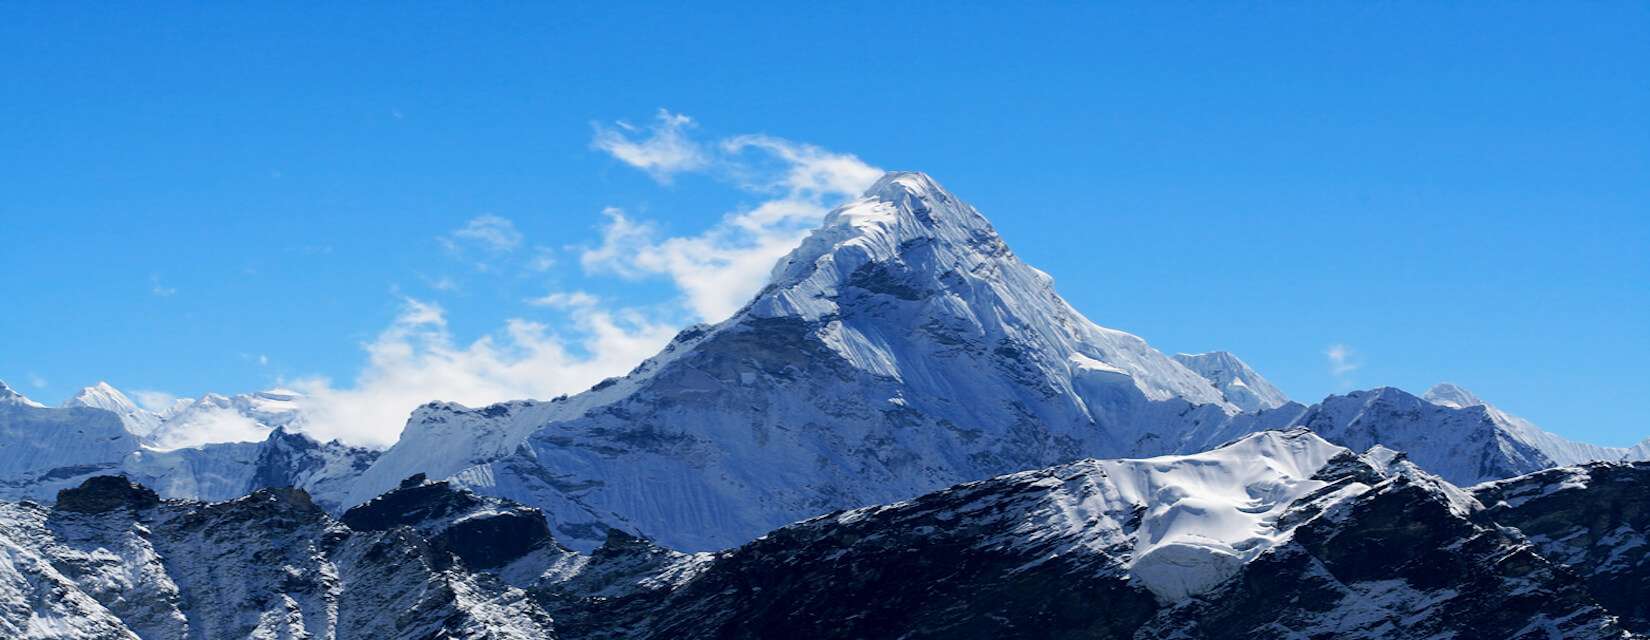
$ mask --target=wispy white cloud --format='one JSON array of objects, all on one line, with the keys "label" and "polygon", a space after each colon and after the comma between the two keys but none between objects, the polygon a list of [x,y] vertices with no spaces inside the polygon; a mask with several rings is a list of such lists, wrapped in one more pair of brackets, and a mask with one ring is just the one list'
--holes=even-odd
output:
[{"label": "wispy white cloud", "polygon": [[152,294],[158,297],[171,297],[177,293],[176,287],[170,287],[165,285],[158,274],[152,274],[150,277],[150,290]]},{"label": "wispy white cloud", "polygon": [[548,247],[539,246],[534,248],[531,256],[526,263],[526,270],[532,273],[543,273],[548,271],[555,267],[557,263],[554,253],[554,250]]},{"label": "wispy white cloud", "polygon": [[[305,395],[306,430],[316,437],[369,445],[392,444],[413,408],[439,399],[475,406],[512,399],[541,398],[579,391],[604,378],[624,373],[660,350],[679,329],[682,311],[612,307],[606,299],[581,290],[559,290],[524,303],[564,315],[554,326],[534,319],[509,318],[499,330],[472,340],[458,338],[449,327],[445,310],[435,302],[408,298],[392,324],[363,345],[368,361],[351,380],[340,382],[316,376],[281,382]],[[680,309],[713,321],[731,314],[764,284],[772,265],[816,226],[832,205],[863,192],[882,172],[851,155],[770,136],[748,135],[702,143],[691,138],[692,119],[661,110],[653,124],[644,128],[621,123],[596,129],[593,146],[663,182],[683,172],[702,171],[759,197],[754,205],[725,213],[718,222],[695,233],[671,237],[660,226],[612,207],[603,211],[598,243],[573,249],[583,272],[631,279],[668,278],[680,293]],[[458,257],[476,257],[479,250],[497,267],[520,268],[522,275],[544,275],[557,265],[553,250],[531,243],[507,218],[491,215],[475,218],[440,239]]]},{"label": "wispy white cloud", "polygon": [[883,171],[867,164],[854,155],[832,152],[811,144],[799,143],[767,135],[752,134],[736,136],[722,141],[719,146],[726,153],[737,156],[751,150],[757,150],[780,162],[781,170],[778,176],[758,174],[747,175],[746,187],[753,190],[782,190],[792,195],[812,198],[834,194],[855,196],[860,193],[881,176]]},{"label": "wispy white cloud", "polygon": [[1352,385],[1350,374],[1359,369],[1362,365],[1357,353],[1349,346],[1337,343],[1328,347],[1324,352],[1328,367],[1329,373],[1340,381],[1343,387]]},{"label": "wispy white cloud", "polygon": [[35,389],[43,389],[49,386],[48,382],[44,377],[32,372],[26,373],[28,384]]},{"label": "wispy white cloud", "polygon": [[534,306],[541,306],[562,309],[581,309],[594,307],[600,303],[600,297],[581,291],[572,291],[570,292],[554,292],[544,296],[528,300],[527,303]]},{"label": "wispy white cloud", "polygon": [[425,284],[433,290],[446,293],[455,292],[461,288],[457,281],[450,276],[443,275],[436,277],[421,277]]},{"label": "wispy white cloud", "polygon": [[155,435],[155,447],[164,450],[199,446],[210,443],[237,442],[254,442],[264,440],[268,435],[268,429],[250,417],[243,415],[231,408],[201,405],[197,404],[182,417],[168,423],[164,429]]},{"label": "wispy white cloud", "polygon": [[438,399],[476,406],[510,399],[545,398],[581,390],[600,379],[624,373],[663,347],[677,330],[674,324],[659,322],[635,310],[607,310],[594,305],[570,306],[571,335],[560,335],[543,323],[516,318],[508,320],[502,330],[465,344],[458,341],[449,330],[444,309],[433,303],[408,298],[393,324],[364,346],[369,362],[353,381],[341,386],[321,376],[295,380],[286,383],[305,395],[306,431],[321,439],[338,438],[365,445],[388,445],[394,441],[412,409]]},{"label": "wispy white cloud", "polygon": [[498,215],[484,214],[471,219],[463,226],[442,238],[443,244],[450,249],[458,249],[464,246],[475,246],[487,251],[498,253],[510,252],[522,244],[524,237],[511,220]]},{"label": "wispy white cloud", "polygon": [[133,390],[125,393],[139,406],[149,411],[157,413],[164,413],[171,409],[178,402],[179,397],[173,394],[154,390]]},{"label": "wispy white cloud", "polygon": [[616,122],[614,128],[596,124],[592,147],[605,152],[619,160],[644,171],[661,183],[668,183],[675,174],[704,168],[711,161],[704,149],[687,135],[685,131],[695,126],[692,118],[660,109],[656,115],[654,125],[639,127],[623,121]]},{"label": "wispy white cloud", "polygon": [[[858,195],[883,173],[853,155],[765,135],[742,135],[728,138],[709,146],[686,140],[679,130],[672,132],[703,155],[707,148],[715,150],[715,158],[704,158],[693,167],[732,181],[745,191],[767,198],[753,206],[725,214],[717,224],[693,236],[661,237],[656,225],[634,219],[618,208],[605,208],[600,245],[585,248],[580,255],[580,263],[588,273],[607,273],[633,279],[652,275],[670,278],[681,292],[684,305],[702,320],[721,320],[735,311],[764,284],[774,263],[803,239],[835,204]],[[636,167],[651,171],[648,165],[631,162]]]},{"label": "wispy white cloud", "polygon": [[580,263],[586,271],[611,273],[628,278],[639,278],[653,271],[635,262],[639,255],[654,243],[657,233],[650,223],[633,221],[618,207],[607,207],[601,213],[604,219],[601,229],[601,243],[595,247],[587,248],[580,252]]}]

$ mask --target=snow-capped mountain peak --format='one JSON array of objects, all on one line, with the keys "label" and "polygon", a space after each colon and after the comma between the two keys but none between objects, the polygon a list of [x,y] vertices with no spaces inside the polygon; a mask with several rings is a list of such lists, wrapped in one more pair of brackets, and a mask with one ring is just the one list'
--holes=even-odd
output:
[{"label": "snow-capped mountain peak", "polygon": [[120,413],[137,410],[138,406],[120,391],[104,381],[100,381],[96,384],[82,389],[74,396],[65,402],[65,406],[81,406],[104,409]]},{"label": "snow-capped mountain peak", "polygon": [[920,172],[891,172],[875,183],[862,197],[832,211],[818,230],[775,266],[771,285],[760,292],[744,313],[752,318],[794,318],[827,324],[829,346],[858,367],[882,375],[901,377],[902,366],[924,354],[899,352],[892,331],[908,332],[912,326],[931,327],[952,337],[1013,344],[1060,386],[1068,388],[1097,361],[1105,374],[1123,374],[1151,401],[1175,398],[1233,408],[1207,380],[1154,349],[1137,336],[1095,325],[1056,293],[1052,277],[1020,260],[983,215]]},{"label": "snow-capped mountain peak", "polygon": [[7,385],[4,381],[0,381],[0,405],[9,405],[24,406],[36,408],[44,408],[43,404],[34,401]]},{"label": "snow-capped mountain peak", "polygon": [[101,381],[94,385],[84,388],[64,403],[63,407],[83,407],[106,410],[116,414],[127,427],[128,431],[141,438],[149,438],[164,422],[163,416],[139,407],[123,393],[106,382]]},{"label": "snow-capped mountain peak", "polygon": [[1463,408],[1488,404],[1470,391],[1453,383],[1444,382],[1435,385],[1424,394],[1423,399],[1434,404],[1456,408]]},{"label": "snow-capped mountain peak", "polygon": [[1235,355],[1223,350],[1198,354],[1177,354],[1173,356],[1176,361],[1199,374],[1220,389],[1227,401],[1246,411],[1254,411],[1279,407],[1287,403],[1289,398]]},{"label": "snow-capped mountain peak", "polygon": [[1483,400],[1464,387],[1451,383],[1439,383],[1426,392],[1423,399],[1435,405],[1469,411],[1481,411],[1491,424],[1511,440],[1540,452],[1546,459],[1545,463],[1523,471],[1531,471],[1548,466],[1567,466],[1593,461],[1650,460],[1650,441],[1628,448],[1606,447],[1575,441],[1545,430],[1526,419],[1509,413]]},{"label": "snow-capped mountain peak", "polygon": [[836,209],[772,271],[770,284],[725,322],[689,329],[629,375],[598,384],[590,392],[551,402],[510,402],[480,409],[433,403],[415,412],[399,440],[366,474],[345,503],[359,503],[418,472],[544,509],[562,540],[574,548],[593,548],[611,527],[654,537],[667,546],[693,551],[724,548],[801,517],[833,509],[901,499],[959,482],[1091,456],[1151,455],[1179,450],[1190,426],[1207,427],[1239,412],[1211,382],[1133,335],[1095,325],[1059,296],[1050,277],[1021,261],[980,213],[920,172],[887,174],[861,197]]},{"label": "snow-capped mountain peak", "polygon": [[158,412],[140,407],[121,391],[105,381],[83,389],[65,403],[63,407],[81,407],[105,410],[117,414],[130,433],[138,437],[150,449],[168,450],[224,442],[253,442],[263,440],[274,428],[296,426],[302,423],[301,394],[289,390],[279,389],[230,396],[216,393],[207,393],[193,400],[179,399],[171,406]]}]

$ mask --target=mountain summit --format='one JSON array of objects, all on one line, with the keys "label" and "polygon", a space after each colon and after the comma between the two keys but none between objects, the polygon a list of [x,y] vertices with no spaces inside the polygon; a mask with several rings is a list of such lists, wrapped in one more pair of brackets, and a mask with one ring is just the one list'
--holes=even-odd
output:
[{"label": "mountain summit", "polygon": [[[1151,400],[1181,398],[1200,404],[1224,404],[1223,398],[1206,380],[1158,352],[1136,336],[1095,325],[1069,305],[1054,290],[1052,277],[1020,261],[978,211],[959,200],[923,173],[899,172],[886,174],[858,200],[832,212],[821,227],[775,267],[771,285],[759,294],[743,315],[758,319],[791,317],[824,324],[831,333],[828,346],[861,369],[898,378],[906,373],[932,365],[921,360],[937,347],[963,341],[1027,351],[1042,377],[1065,393],[1072,393],[1075,380],[1085,371],[1115,369]],[[883,334],[890,329],[902,332],[917,328],[921,336]],[[917,350],[903,353],[895,348],[909,340]]]},{"label": "mountain summit", "polygon": [[1431,404],[1478,413],[1501,432],[1506,434],[1509,449],[1518,446],[1528,447],[1540,452],[1546,459],[1536,467],[1519,470],[1525,472],[1553,466],[1567,466],[1593,461],[1648,460],[1650,456],[1650,438],[1630,448],[1606,447],[1574,441],[1544,430],[1529,420],[1506,412],[1482,399],[1464,387],[1451,383],[1440,383],[1428,390],[1423,398]]},{"label": "mountain summit", "polygon": [[420,472],[544,509],[568,545],[590,549],[616,528],[653,537],[667,546],[687,550],[717,549],[741,543],[789,521],[832,510],[902,499],[960,482],[1082,458],[1164,453],[1182,449],[1188,435],[1240,412],[1212,382],[1130,334],[1097,326],[1060,298],[1050,277],[1019,260],[980,213],[920,172],[885,175],[861,197],[829,213],[822,226],[775,266],[770,284],[724,323],[685,329],[664,351],[622,378],[605,381],[586,393],[550,402],[512,402],[475,410],[451,404],[431,404],[416,411],[399,440],[368,472],[345,503],[360,502]]},{"label": "mountain summit", "polygon": [[0,381],[0,405],[26,406],[38,408],[45,406],[34,401],[7,385],[4,381]]},{"label": "mountain summit", "polygon": [[1218,351],[1199,354],[1176,354],[1173,358],[1178,362],[1196,372],[1220,389],[1226,400],[1245,411],[1255,411],[1280,407],[1289,402],[1287,396],[1236,356],[1228,352]]}]

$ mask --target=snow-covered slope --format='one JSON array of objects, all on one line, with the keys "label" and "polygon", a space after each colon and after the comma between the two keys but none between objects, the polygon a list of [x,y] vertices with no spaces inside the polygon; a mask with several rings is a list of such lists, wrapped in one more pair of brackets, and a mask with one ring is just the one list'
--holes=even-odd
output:
[{"label": "snow-covered slope", "polygon": [[1634,449],[1614,449],[1577,443],[1546,433],[1477,401],[1459,403],[1460,394],[1446,395],[1446,388],[1426,400],[1396,388],[1386,387],[1327,397],[1309,408],[1293,403],[1252,414],[1243,414],[1193,431],[1185,440],[1182,451],[1192,451],[1265,428],[1304,427],[1337,444],[1360,450],[1379,445],[1407,453],[1410,459],[1425,469],[1461,486],[1519,475],[1557,466],[1563,461],[1638,459]]},{"label": "snow-covered slope", "polygon": [[1462,486],[1487,480],[1504,478],[1552,467],[1555,463],[1542,452],[1508,432],[1481,407],[1456,408],[1431,403],[1396,388],[1387,387],[1326,398],[1295,422],[1333,441],[1355,449],[1380,445],[1406,452],[1417,465]]},{"label": "snow-covered slope", "polygon": [[62,405],[66,407],[82,407],[106,410],[117,415],[126,426],[127,430],[141,439],[149,439],[165,420],[163,416],[139,407],[120,391],[107,383],[100,381],[96,385],[84,388]]},{"label": "snow-covered slope", "polygon": [[72,476],[102,472],[119,466],[126,455],[138,448],[137,438],[127,431],[117,415],[104,410],[84,408],[53,409],[27,403],[0,404],[0,495],[15,495],[16,491],[28,490],[32,485]]},{"label": "snow-covered slope", "polygon": [[861,198],[838,209],[773,271],[771,283],[729,321],[685,330],[658,356],[584,394],[548,402],[511,402],[476,410],[450,404],[430,404],[413,415],[399,441],[370,469],[346,502],[361,502],[419,471],[547,510],[566,544],[588,549],[604,541],[607,527],[619,527],[689,551],[736,545],[776,526],[829,510],[897,500],[954,483],[1086,457],[1162,453],[1179,450],[1183,431],[1239,412],[1209,381],[1130,334],[1096,326],[1058,297],[1048,276],[1020,261],[979,213],[920,173],[887,174]]},{"label": "snow-covered slope", "polygon": [[1277,408],[1289,402],[1287,396],[1236,356],[1228,352],[1217,351],[1198,354],[1177,354],[1173,356],[1175,360],[1207,379],[1219,389],[1226,400],[1243,411],[1252,411]]},{"label": "snow-covered slope", "polygon": [[1435,404],[1460,409],[1481,408],[1496,425],[1517,441],[1541,452],[1555,465],[1566,466],[1596,461],[1650,460],[1650,440],[1631,448],[1605,447],[1574,441],[1541,429],[1527,420],[1507,413],[1481,399],[1466,389],[1452,383],[1441,383],[1429,389],[1423,398]]}]

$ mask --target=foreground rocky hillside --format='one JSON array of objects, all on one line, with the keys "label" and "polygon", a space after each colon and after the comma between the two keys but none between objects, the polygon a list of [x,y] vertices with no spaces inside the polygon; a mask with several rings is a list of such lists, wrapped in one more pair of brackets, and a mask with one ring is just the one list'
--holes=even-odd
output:
[{"label": "foreground rocky hillside", "polygon": [[774,638],[1458,638],[1467,639],[1632,638],[1644,628],[1646,526],[1643,505],[1650,464],[1613,463],[1555,470],[1463,490],[1419,469],[1400,454],[1380,447],[1359,455],[1299,429],[1258,433],[1206,453],[1131,460],[1087,460],[960,485],[899,503],[831,513],[777,529],[745,545],[715,553],[682,553],[613,529],[591,554],[560,546],[542,512],[418,476],[335,519],[295,489],[267,489],[224,503],[168,501],[119,477],[97,477],[60,494],[55,506],[0,502],[0,635],[22,638]]},{"label": "foreground rocky hillside", "polygon": [[[1086,461],[959,486],[903,503],[837,513],[792,525],[722,555],[688,582],[612,598],[590,599],[552,612],[581,622],[578,638],[720,638],[1446,638],[1521,639],[1630,637],[1612,611],[1569,566],[1547,559],[1519,533],[1486,520],[1484,508],[1471,495],[1421,471],[1389,450],[1357,455],[1302,431],[1264,433],[1206,454],[1133,461]],[[637,544],[623,539],[596,553],[623,558]]]},{"label": "foreground rocky hillside", "polygon": [[[11,638],[159,639],[174,638],[512,638],[524,640],[552,637],[550,617],[523,592],[490,575],[475,571],[450,549],[451,537],[430,536],[410,527],[351,529],[327,515],[300,489],[265,489],[232,501],[212,503],[161,500],[153,491],[118,477],[99,476],[61,494],[52,509],[33,503],[0,503],[0,636]],[[474,514],[476,527],[491,521],[491,514]]]}]

